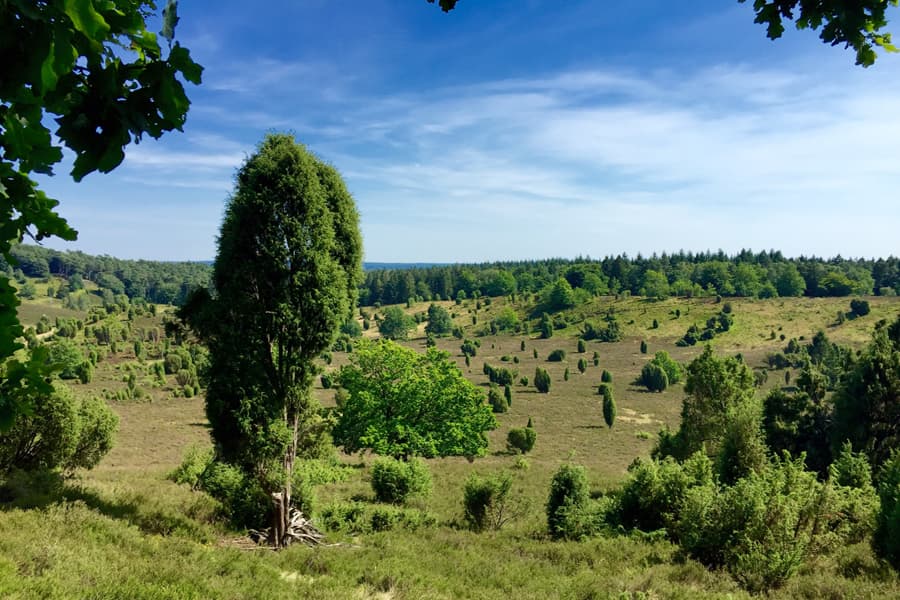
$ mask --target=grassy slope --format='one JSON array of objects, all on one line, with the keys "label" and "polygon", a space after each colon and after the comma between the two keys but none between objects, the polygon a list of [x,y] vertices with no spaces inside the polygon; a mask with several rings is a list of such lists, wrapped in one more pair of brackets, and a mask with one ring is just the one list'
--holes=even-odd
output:
[{"label": "grassy slope", "polygon": [[[686,597],[745,596],[729,578],[681,557],[670,543],[626,537],[602,538],[584,542],[551,542],[544,538],[543,504],[552,472],[567,459],[587,466],[593,486],[603,489],[619,481],[633,457],[649,454],[655,433],[663,424],[677,425],[682,386],[652,395],[631,384],[643,364],[659,348],[686,362],[701,348],[676,348],[672,342],[693,322],[701,323],[722,307],[706,300],[648,302],[630,298],[617,301],[603,299],[574,311],[585,315],[601,315],[613,303],[627,337],[617,344],[587,343],[586,359],[599,351],[600,365],[578,374],[575,325],[544,341],[525,336],[487,336],[468,370],[455,339],[438,340],[473,381],[483,386],[482,361],[514,367],[532,379],[536,365],[549,369],[553,381],[550,395],[537,394],[532,387],[515,386],[511,412],[499,416],[500,427],[490,435],[490,454],[472,464],[457,458],[430,460],[435,492],[417,505],[437,515],[439,527],[413,533],[397,531],[357,537],[328,536],[342,545],[316,549],[295,548],[279,553],[246,550],[214,517],[215,504],[207,497],[165,481],[165,473],[178,463],[187,445],[209,443],[201,399],[172,398],[170,389],[145,382],[146,400],[112,404],[122,421],[117,445],[98,468],[44,495],[32,483],[13,504],[0,504],[0,597],[47,598],[91,597],[190,598],[222,597],[393,598],[592,598],[613,596]],[[825,329],[833,340],[858,345],[864,342],[877,319],[897,315],[900,300],[875,298],[871,315],[833,328],[836,312],[847,307],[848,299],[732,300],[736,327],[713,343],[720,352],[741,352],[753,366],[784,342],[769,340],[771,329],[790,338]],[[866,546],[856,546],[809,564],[777,597],[896,597],[900,595],[898,576],[880,567]],[[460,529],[462,486],[470,471],[489,472],[513,468],[519,492],[531,506],[525,518],[496,533],[476,534]],[[504,452],[506,431],[523,425],[531,415],[539,437],[526,469],[514,468],[518,458]],[[134,359],[127,350],[100,364],[91,385],[72,384],[77,394],[90,394],[121,385],[123,365]],[[347,481],[320,488],[318,505],[370,494],[365,469],[356,469]],[[613,430],[603,426],[596,389],[602,368],[612,371],[619,415]],[[445,303],[470,330],[474,300],[461,306]],[[478,312],[479,329],[506,304],[500,298]],[[546,363],[547,354],[558,347],[570,353],[565,363]],[[315,390],[324,403],[331,403],[332,390]],[[648,339],[650,354],[639,353],[639,340]],[[54,301],[41,300],[40,311],[54,310]],[[500,362],[502,355],[518,356],[520,364]],[[423,349],[424,339],[415,336],[408,345]],[[347,457],[348,462],[371,462],[367,457]],[[568,383],[562,379],[566,364],[572,373]],[[347,360],[337,353],[332,369]],[[678,320],[669,314],[677,307],[683,314]],[[649,329],[654,317],[660,321],[659,329]]]}]

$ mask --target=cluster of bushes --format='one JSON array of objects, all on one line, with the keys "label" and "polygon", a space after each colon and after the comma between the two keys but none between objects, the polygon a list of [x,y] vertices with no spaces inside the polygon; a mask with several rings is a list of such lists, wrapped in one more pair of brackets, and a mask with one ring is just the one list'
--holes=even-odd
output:
[{"label": "cluster of bushes", "polygon": [[[547,503],[547,526],[553,537],[577,539],[606,532],[635,530],[660,533],[681,546],[687,554],[712,568],[725,568],[744,588],[756,592],[781,586],[812,556],[863,540],[872,532],[879,501],[865,472],[849,477],[839,467],[828,481],[819,481],[814,473],[804,470],[802,459],[780,458],[727,486],[716,477],[712,461],[700,451],[681,464],[670,457],[663,460],[638,460],[629,468],[629,477],[621,488],[592,500],[583,468],[567,464],[560,468],[552,480]],[[843,464],[856,464],[851,454]]]},{"label": "cluster of bushes", "polygon": [[513,370],[503,367],[494,367],[484,362],[483,369],[483,373],[488,376],[490,382],[494,384],[505,386],[513,384],[518,374],[518,370]]},{"label": "cluster of bushes", "polygon": [[614,315],[607,315],[605,326],[600,326],[592,322],[585,322],[582,327],[581,338],[588,341],[595,340],[602,342],[616,342],[621,340],[623,335],[618,321]]},{"label": "cluster of bushes", "polygon": [[[262,488],[259,480],[249,476],[238,466],[217,460],[211,448],[189,447],[180,465],[167,476],[176,483],[187,485],[194,489],[203,491],[219,502],[219,514],[237,527],[254,527],[269,521],[272,501]],[[307,516],[312,515],[315,509],[315,486],[342,481],[348,477],[351,468],[341,464],[336,458],[326,459],[304,459],[296,463],[292,481],[292,503]]]},{"label": "cluster of bushes", "polygon": [[638,385],[644,385],[650,392],[662,392],[671,384],[677,384],[683,379],[684,369],[682,365],[670,357],[668,353],[664,351],[660,351],[655,354],[654,358],[643,366],[641,373],[637,381]]},{"label": "cluster of bushes", "polygon": [[731,313],[731,304],[726,302],[722,310],[707,321],[703,330],[695,324],[692,324],[682,338],[676,341],[676,345],[683,347],[688,346],[692,346],[701,341],[708,341],[713,339],[717,334],[729,331],[733,324],[734,319]]},{"label": "cluster of bushes", "polygon": [[316,522],[327,530],[357,535],[400,529],[415,531],[421,528],[434,527],[437,523],[437,517],[427,512],[414,508],[395,506],[375,505],[363,502],[336,502],[323,507],[317,516]]},{"label": "cluster of bushes", "polygon": [[461,351],[464,355],[473,357],[477,355],[477,351],[481,344],[479,340],[475,340],[465,339],[461,347]]}]

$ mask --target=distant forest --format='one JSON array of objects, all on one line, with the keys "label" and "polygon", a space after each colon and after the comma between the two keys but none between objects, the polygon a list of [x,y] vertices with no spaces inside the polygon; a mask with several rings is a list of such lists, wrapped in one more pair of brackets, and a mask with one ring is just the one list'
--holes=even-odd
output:
[{"label": "distant forest", "polygon": [[[738,296],[751,297],[893,295],[900,293],[900,258],[858,259],[804,257],[786,258],[778,251],[752,252],[747,249],[732,257],[722,252],[682,252],[631,258],[626,255],[596,259],[584,258],[426,266],[385,269],[368,268],[360,291],[360,305],[403,303],[410,299],[425,301],[476,296],[500,296],[523,292],[530,293],[549,289],[563,278],[575,290],[593,295],[628,294],[655,297]],[[202,262],[171,262],[119,259],[107,256],[92,256],[76,251],[61,252],[33,245],[18,245],[13,250],[17,265],[6,265],[0,258],[0,267],[14,275],[17,269],[25,276],[43,278],[51,275],[92,281],[103,290],[159,304],[181,304],[193,288],[208,286],[212,267]]]},{"label": "distant forest", "polygon": [[[170,262],[139,260],[125,260],[107,256],[92,256],[76,251],[61,252],[33,245],[18,244],[11,251],[18,264],[10,266],[0,256],[0,267],[15,276],[18,269],[27,277],[45,278],[51,275],[62,277],[75,284],[74,291],[82,280],[92,281],[103,291],[113,295],[126,295],[130,300],[141,299],[151,303],[180,305],[194,288],[208,286],[212,270],[209,264],[194,262]],[[61,297],[66,290],[56,290]]]},{"label": "distant forest", "polygon": [[893,257],[878,260],[810,257],[786,258],[778,251],[754,253],[747,249],[732,257],[723,252],[687,253],[683,252],[632,258],[622,255],[601,259],[580,258],[438,266],[397,270],[367,270],[359,301],[363,305],[405,303],[409,298],[428,299],[454,299],[458,296],[500,296],[520,292],[539,292],[549,288],[563,277],[573,289],[581,289],[593,295],[628,293],[652,297],[735,296],[758,297],[803,296],[893,295],[900,293],[900,259]]}]

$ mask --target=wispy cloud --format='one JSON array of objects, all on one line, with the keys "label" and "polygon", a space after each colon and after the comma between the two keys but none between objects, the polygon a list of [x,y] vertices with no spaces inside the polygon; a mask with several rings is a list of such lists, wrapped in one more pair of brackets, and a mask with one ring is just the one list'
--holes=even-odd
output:
[{"label": "wispy cloud", "polygon": [[[557,223],[558,231],[545,227],[556,219],[521,220],[516,236],[542,241],[543,255],[591,218],[620,225],[630,239],[646,239],[650,220],[663,218],[665,224],[651,238],[664,249],[717,243],[708,233],[713,226],[726,233],[718,242],[730,248],[792,245],[795,252],[890,253],[893,239],[872,239],[858,213],[887,215],[895,228],[900,224],[893,197],[900,178],[896,166],[900,119],[895,110],[897,79],[845,71],[836,77],[735,65],[720,65],[690,73],[575,71],[544,78],[493,81],[397,98],[365,98],[334,135],[322,134],[319,143],[333,152],[333,160],[359,190],[358,199],[370,215],[397,214],[390,205],[412,209],[421,226],[431,231],[442,228],[442,216],[466,203],[479,204],[482,216],[499,205],[508,220],[522,210],[532,215],[564,209],[584,213],[584,218]],[[473,257],[491,257],[496,233],[475,224],[464,233],[485,241],[472,241]],[[373,257],[398,246],[387,235],[373,234],[366,239]],[[579,251],[598,254],[621,249],[599,240]],[[362,140],[391,150],[388,156],[359,149]],[[819,232],[843,230],[841,239],[825,239]],[[780,218],[796,229],[772,226]],[[778,231],[781,238],[761,230]]]}]

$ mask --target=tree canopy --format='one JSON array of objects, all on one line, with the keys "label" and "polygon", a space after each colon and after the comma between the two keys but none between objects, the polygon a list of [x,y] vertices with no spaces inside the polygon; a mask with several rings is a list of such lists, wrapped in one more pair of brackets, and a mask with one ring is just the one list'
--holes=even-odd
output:
[{"label": "tree canopy", "polygon": [[[797,29],[810,29],[818,32],[822,42],[835,46],[841,44],[856,51],[856,64],[866,67],[871,66],[877,60],[876,48],[895,53],[897,48],[891,43],[891,34],[882,31],[887,25],[886,11],[890,7],[898,5],[898,0],[834,0],[830,1],[780,0],[753,0],[753,8],[756,15],[755,22],[766,26],[768,37],[774,40],[780,38],[785,30],[785,23],[794,23]],[[444,12],[449,12],[456,7],[458,0],[437,0],[439,5]],[[436,0],[428,0],[432,5]],[[747,0],[738,0],[740,4]]]},{"label": "tree canopy", "polygon": [[180,312],[210,349],[206,406],[219,459],[237,465],[270,494],[280,493],[286,509],[291,503],[291,476],[295,458],[315,450],[324,427],[310,389],[317,370],[316,358],[332,344],[339,328],[350,316],[361,271],[362,248],[354,202],[335,170],[319,160],[287,134],[269,135],[238,172],[235,192],[227,206],[214,267],[212,296],[206,289],[195,294]]},{"label": "tree canopy", "polygon": [[350,357],[350,364],[342,367],[339,373],[339,383],[349,394],[342,407],[339,420],[333,432],[334,441],[348,452],[370,449],[380,454],[398,457],[422,456],[427,457],[458,455],[471,457],[484,455],[488,443],[486,432],[497,427],[497,423],[481,391],[466,379],[447,353],[432,347],[423,355],[389,340],[372,341],[362,340]]},{"label": "tree canopy", "polygon": [[[63,157],[61,144],[75,154],[71,175],[77,182],[93,171],[110,172],[124,159],[124,147],[146,134],[158,139],[166,131],[181,130],[190,104],[180,80],[200,84],[202,68],[191,59],[189,51],[174,40],[177,2],[170,0],[163,12],[162,36],[169,46],[165,52],[157,35],[147,29],[146,18],[156,10],[155,2],[115,0],[96,2],[8,0],[0,4],[0,56],[4,56],[0,88],[0,257],[12,263],[11,246],[28,236],[38,240],[51,236],[73,241],[77,234],[55,210],[59,202],[47,196],[30,177],[31,173],[50,174]],[[41,378],[26,364],[10,359],[22,346],[17,340],[24,332],[15,312],[18,301],[6,275],[0,272],[0,357],[3,382],[0,391],[0,429],[10,427],[17,413],[27,411],[33,399],[49,390],[29,385]]]}]

